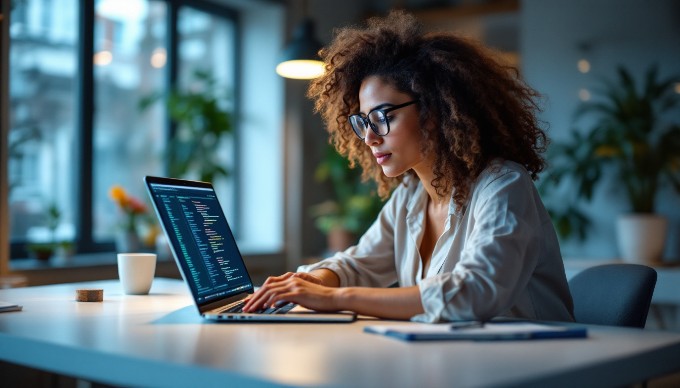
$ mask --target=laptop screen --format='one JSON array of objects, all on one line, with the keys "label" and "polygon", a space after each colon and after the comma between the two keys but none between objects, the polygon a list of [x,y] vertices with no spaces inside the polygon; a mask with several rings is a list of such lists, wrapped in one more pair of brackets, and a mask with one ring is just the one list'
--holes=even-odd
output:
[{"label": "laptop screen", "polygon": [[205,304],[217,299],[252,291],[253,285],[223,211],[211,184],[207,183],[178,180],[166,178],[146,177],[147,187],[172,249],[186,281],[189,285],[196,301],[200,305]]}]

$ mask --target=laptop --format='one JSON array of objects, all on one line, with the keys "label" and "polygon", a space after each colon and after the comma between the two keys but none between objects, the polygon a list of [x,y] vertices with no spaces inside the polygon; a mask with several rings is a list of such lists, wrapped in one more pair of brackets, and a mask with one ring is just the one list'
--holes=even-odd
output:
[{"label": "laptop", "polygon": [[222,321],[282,321],[305,322],[350,322],[356,319],[356,314],[347,312],[329,313],[320,313],[292,303],[272,307],[257,313],[244,313],[239,310],[247,297],[254,292],[254,286],[221,206],[211,183],[160,177],[145,176],[145,184],[181,274],[191,293],[195,304],[201,316],[209,320]]}]

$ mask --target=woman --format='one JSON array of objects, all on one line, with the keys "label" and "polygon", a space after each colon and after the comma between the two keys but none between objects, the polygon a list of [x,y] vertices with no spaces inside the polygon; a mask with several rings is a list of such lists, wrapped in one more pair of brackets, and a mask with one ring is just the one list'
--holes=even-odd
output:
[{"label": "woman", "polygon": [[395,189],[378,218],[356,245],[317,264],[301,267],[298,272],[269,278],[243,308],[251,312],[286,300],[317,310],[347,310],[376,317],[430,322],[474,319],[485,320],[499,316],[546,320],[573,321],[573,309],[558,243],[551,221],[532,182],[545,165],[541,155],[548,141],[535,118],[537,93],[516,78],[516,73],[498,64],[477,45],[450,34],[423,33],[415,18],[402,12],[392,12],[387,17],[371,19],[366,28],[342,28],[330,46],[321,52],[326,64],[326,74],[313,82],[308,92],[325,121],[336,149],[362,168],[364,177],[377,180],[379,195],[386,196]]}]

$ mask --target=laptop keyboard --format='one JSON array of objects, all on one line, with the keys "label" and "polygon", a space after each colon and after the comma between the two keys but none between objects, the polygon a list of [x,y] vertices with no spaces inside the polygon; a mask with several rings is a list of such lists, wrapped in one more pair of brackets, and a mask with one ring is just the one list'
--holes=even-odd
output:
[{"label": "laptop keyboard", "polygon": [[[287,303],[277,307],[274,306],[254,312],[254,313],[259,314],[284,314],[288,312],[297,305],[293,303]],[[242,309],[246,302],[243,300],[227,306],[222,310],[218,313],[243,313]]]}]

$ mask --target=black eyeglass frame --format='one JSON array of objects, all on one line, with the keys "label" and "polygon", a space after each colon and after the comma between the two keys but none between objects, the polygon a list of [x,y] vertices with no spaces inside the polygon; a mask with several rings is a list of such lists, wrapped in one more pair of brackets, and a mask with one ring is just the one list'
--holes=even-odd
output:
[{"label": "black eyeglass frame", "polygon": [[[390,130],[389,120],[387,120],[387,114],[395,110],[417,103],[419,101],[416,99],[414,100],[387,108],[377,108],[370,111],[365,115],[362,113],[355,114],[348,116],[349,122],[354,132],[360,140],[364,140],[366,136],[362,137],[363,130],[356,128],[353,122],[353,118],[355,117],[361,120],[365,129],[367,124],[376,135],[383,137],[389,134]],[[381,112],[386,119],[385,123],[387,130],[384,134],[379,133],[378,126],[369,119],[369,116],[374,112]]]}]

